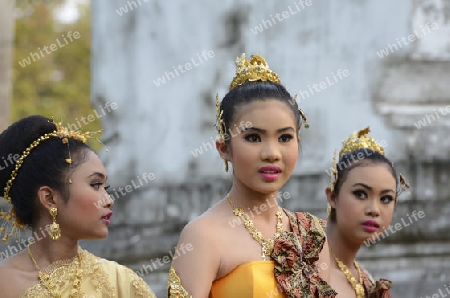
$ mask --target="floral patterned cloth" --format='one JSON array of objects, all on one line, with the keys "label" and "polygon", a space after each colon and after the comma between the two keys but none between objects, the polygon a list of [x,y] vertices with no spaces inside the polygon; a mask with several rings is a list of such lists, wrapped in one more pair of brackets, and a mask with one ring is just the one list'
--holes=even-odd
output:
[{"label": "floral patterned cloth", "polygon": [[318,275],[319,269],[316,263],[325,242],[324,221],[308,213],[299,212],[295,213],[284,210],[288,217],[291,225],[292,232],[284,231],[275,241],[274,249],[271,256],[275,262],[275,277],[281,290],[290,298],[335,298],[337,293]]},{"label": "floral patterned cloth", "polygon": [[386,279],[382,279],[375,281],[372,277],[366,270],[362,270],[363,281],[365,290],[368,298],[390,298],[391,296],[389,292],[390,287],[392,286],[392,282]]}]

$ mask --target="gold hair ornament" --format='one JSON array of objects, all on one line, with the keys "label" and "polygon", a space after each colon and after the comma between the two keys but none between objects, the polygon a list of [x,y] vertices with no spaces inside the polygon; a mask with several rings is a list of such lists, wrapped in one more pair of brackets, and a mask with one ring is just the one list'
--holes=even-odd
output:
[{"label": "gold hair ornament", "polygon": [[[216,129],[218,130],[220,138],[220,142],[225,142],[225,126],[223,118],[223,110],[220,109],[220,102],[218,94],[216,94],[216,113],[217,117],[216,122]],[[228,172],[229,167],[228,166],[228,161],[226,160],[224,160],[225,167],[225,171]]]},{"label": "gold hair ornament", "polygon": [[[379,144],[370,136],[368,134],[370,131],[369,126],[357,132],[353,132],[351,136],[343,141],[343,146],[339,153],[338,158],[336,158],[336,150],[334,154],[331,171],[331,176],[330,189],[334,192],[335,184],[338,178],[337,169],[337,165],[339,161],[344,155],[359,149],[363,149],[365,148],[380,153],[381,155],[385,155],[385,151],[383,147]],[[401,188],[397,192],[397,196],[410,187],[409,183],[407,182],[402,174],[400,174],[400,181]]]},{"label": "gold hair ornament", "polygon": [[309,128],[309,124],[305,113],[298,107],[298,103],[297,94],[294,96],[294,100],[297,104],[297,106],[301,119],[301,126],[303,126],[307,129]]},{"label": "gold hair ornament", "polygon": [[248,81],[270,81],[275,83],[280,84],[280,81],[277,73],[273,72],[269,67],[265,59],[261,55],[257,54],[252,55],[249,60],[245,60],[245,53],[242,53],[241,57],[236,59],[236,73],[229,87],[229,91],[241,85]]},{"label": "gold hair ornament", "polygon": [[[58,123],[54,123],[57,129],[52,132],[42,135],[30,144],[30,146],[23,151],[14,168],[11,174],[11,178],[7,182],[4,188],[4,198],[8,203],[12,205],[12,201],[9,194],[12,184],[16,178],[19,170],[23,163],[25,158],[30,154],[32,150],[38,146],[42,142],[52,137],[60,138],[62,143],[68,145],[68,138],[78,140],[84,143],[95,135],[102,132],[104,130],[99,130],[95,132],[82,132],[78,130],[70,130],[63,126],[62,122]],[[25,227],[23,223],[20,222],[16,215],[14,207],[12,207],[8,213],[1,211],[0,214],[1,219],[11,222],[12,226],[10,232],[4,227],[5,223],[4,222],[0,228],[0,233],[6,233],[2,238],[2,242],[7,242],[9,237],[14,235],[17,230],[23,231]],[[69,150],[69,157],[65,159],[66,163],[71,164],[72,162]],[[97,137],[97,141],[101,142]],[[53,122],[53,119],[48,121]]]}]

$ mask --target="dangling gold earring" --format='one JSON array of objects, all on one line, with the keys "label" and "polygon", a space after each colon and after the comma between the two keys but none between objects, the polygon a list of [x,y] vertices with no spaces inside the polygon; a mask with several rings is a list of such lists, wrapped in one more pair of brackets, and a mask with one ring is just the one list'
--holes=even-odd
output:
[{"label": "dangling gold earring", "polygon": [[49,229],[49,234],[52,240],[58,240],[61,236],[61,231],[58,223],[56,223],[57,210],[58,209],[54,207],[50,209],[50,213],[53,218],[53,221]]},{"label": "dangling gold earring", "polygon": [[224,160],[225,167],[225,171],[228,172],[229,168],[228,165],[228,161],[226,160]]},{"label": "dangling gold earring", "polygon": [[332,209],[330,204],[328,202],[327,204],[327,218],[330,218],[331,214],[331,209]]}]

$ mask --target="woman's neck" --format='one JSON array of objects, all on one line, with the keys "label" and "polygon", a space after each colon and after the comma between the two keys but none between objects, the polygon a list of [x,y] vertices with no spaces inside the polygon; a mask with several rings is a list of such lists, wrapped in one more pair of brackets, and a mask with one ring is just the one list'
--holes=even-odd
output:
[{"label": "woman's neck", "polygon": [[71,259],[77,256],[78,250],[78,241],[69,237],[63,235],[57,240],[52,240],[50,236],[48,231],[43,228],[38,228],[33,230],[32,238],[33,236],[34,241],[30,242],[30,249],[34,258],[41,269],[45,268],[56,261],[63,260]]},{"label": "woman's neck", "polygon": [[242,187],[234,185],[233,186],[229,194],[229,197],[232,203],[238,208],[242,208],[247,215],[251,218],[272,219],[276,213],[279,209],[277,199],[278,191],[267,194],[260,193],[247,188]]},{"label": "woman's neck", "polygon": [[327,225],[326,230],[327,241],[330,249],[331,255],[331,260],[334,260],[333,254],[342,262],[349,268],[354,268],[354,262],[357,254],[361,246],[357,244],[350,239],[346,239],[344,235],[341,234],[336,224],[329,221]]}]

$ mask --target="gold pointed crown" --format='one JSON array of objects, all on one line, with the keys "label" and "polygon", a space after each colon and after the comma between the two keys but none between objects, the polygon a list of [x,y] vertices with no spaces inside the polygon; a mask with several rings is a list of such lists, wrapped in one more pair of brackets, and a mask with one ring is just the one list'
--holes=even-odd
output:
[{"label": "gold pointed crown", "polygon": [[353,132],[350,137],[343,141],[343,146],[339,154],[339,160],[344,155],[350,152],[360,149],[366,148],[378,152],[383,155],[385,154],[384,148],[380,145],[370,136],[368,134],[370,131],[369,126],[357,132]]},{"label": "gold pointed crown", "polygon": [[333,159],[333,163],[331,171],[331,179],[330,188],[332,192],[334,190],[335,184],[338,178],[337,169],[337,164],[340,159],[346,154],[356,150],[366,148],[378,152],[383,155],[385,154],[384,148],[380,145],[370,136],[368,134],[370,131],[369,126],[361,130],[353,132],[351,136],[343,140],[343,144],[342,148],[339,153],[337,160],[336,159],[336,150]]},{"label": "gold pointed crown", "polygon": [[248,81],[270,81],[275,83],[280,84],[280,81],[277,73],[273,72],[269,67],[265,59],[261,55],[257,54],[252,55],[249,60],[245,60],[245,53],[242,53],[241,57],[236,59],[236,73],[230,85],[229,90],[231,90],[236,87],[239,86]]},{"label": "gold pointed crown", "polygon": [[[353,132],[351,136],[343,141],[343,146],[339,153],[338,159],[336,161],[336,150],[333,159],[333,165],[331,171],[331,180],[330,187],[331,191],[333,191],[338,178],[337,167],[338,162],[344,155],[356,150],[361,149],[368,149],[380,153],[381,155],[385,155],[385,151],[383,147],[379,144],[370,136],[368,134],[370,131],[369,126],[357,132]],[[401,173],[399,178],[400,182],[400,188],[397,192],[397,195],[401,194],[405,190],[410,188],[409,182],[407,182]]]}]

